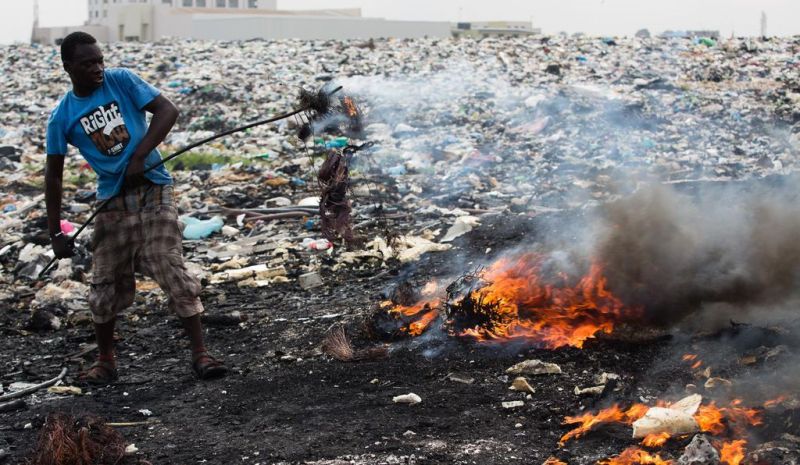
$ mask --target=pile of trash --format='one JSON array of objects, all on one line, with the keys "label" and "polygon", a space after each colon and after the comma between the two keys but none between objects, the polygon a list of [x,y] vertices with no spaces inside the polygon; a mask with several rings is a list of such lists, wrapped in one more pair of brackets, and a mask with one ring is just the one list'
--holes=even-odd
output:
[{"label": "pile of trash", "polygon": [[[800,38],[705,40],[646,38],[539,37],[444,40],[199,42],[171,40],[154,44],[122,43],[103,46],[107,65],[129,67],[164,92],[181,110],[180,120],[161,149],[164,156],[215,133],[292,109],[301,89],[339,84],[356,99],[365,115],[363,141],[318,131],[305,141],[297,137],[300,119],[258,127],[200,147],[170,163],[183,224],[187,261],[209,286],[269,286],[277,282],[296,282],[302,290],[324,286],[326,274],[346,269],[375,269],[418,260],[422,254],[450,249],[486,215],[523,214],[588,207],[615,199],[646,178],[675,183],[744,179],[794,172],[800,143]],[[44,205],[44,145],[48,113],[70,87],[55,46],[15,45],[0,48],[1,67],[6,80],[0,108],[0,239],[0,299],[13,308],[48,308],[56,316],[72,318],[86,309],[85,298],[91,265],[88,253],[61,261],[44,286],[37,275],[51,258]],[[350,168],[353,225],[362,245],[355,250],[321,235],[317,173],[327,153],[368,141],[376,145],[355,155]],[[71,147],[66,166],[63,232],[69,234],[91,214],[94,200],[94,173]],[[92,233],[89,229],[77,241],[84,249]],[[155,289],[143,280],[140,292]]]}]

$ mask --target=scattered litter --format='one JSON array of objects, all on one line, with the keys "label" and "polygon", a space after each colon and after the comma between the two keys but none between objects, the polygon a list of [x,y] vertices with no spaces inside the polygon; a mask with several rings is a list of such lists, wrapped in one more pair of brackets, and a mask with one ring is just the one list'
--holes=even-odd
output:
[{"label": "scattered litter", "polygon": [[646,412],[644,416],[633,423],[633,438],[643,438],[649,435],[654,434],[668,433],[674,435],[695,433],[699,430],[699,426],[694,417],[702,401],[702,397],[697,394],[693,394],[673,404],[669,407],[652,407]]},{"label": "scattered litter", "polygon": [[511,390],[530,393],[535,393],[535,389],[529,384],[526,378],[522,377],[516,377],[513,381],[511,386],[508,388]]},{"label": "scattered litter", "polygon": [[524,401],[510,401],[506,402],[502,402],[501,404],[504,409],[512,409],[519,408],[524,406]]},{"label": "scattered litter", "polygon": [[414,393],[405,394],[393,397],[393,402],[396,403],[414,405],[422,402],[421,397]]},{"label": "scattered litter", "polygon": [[193,217],[183,216],[179,219],[185,226],[183,230],[183,238],[189,240],[196,240],[206,238],[213,234],[213,233],[221,231],[224,223],[222,217],[216,217],[206,220],[200,220]]},{"label": "scattered litter", "polygon": [[561,374],[562,372],[561,368],[557,364],[545,362],[537,359],[529,359],[514,365],[506,370],[506,373],[518,375],[531,375],[554,374]]}]

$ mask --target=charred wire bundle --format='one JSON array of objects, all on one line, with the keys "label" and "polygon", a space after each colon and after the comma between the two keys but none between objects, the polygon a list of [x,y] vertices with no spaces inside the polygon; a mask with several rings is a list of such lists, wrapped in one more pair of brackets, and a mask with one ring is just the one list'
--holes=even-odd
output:
[{"label": "charred wire bundle", "polygon": [[329,331],[323,342],[323,351],[335,359],[341,361],[346,362],[368,360],[373,360],[385,357],[388,353],[385,347],[378,347],[360,350],[354,349],[350,340],[346,334],[343,326],[339,325]]},{"label": "charred wire bundle", "polygon": [[76,418],[64,413],[51,413],[46,419],[37,441],[34,455],[26,464],[31,465],[112,465],[117,464],[124,458],[126,445],[122,436],[98,417],[88,416]]},{"label": "charred wire bundle", "polygon": [[321,191],[320,204],[321,228],[323,234],[330,242],[341,236],[348,246],[358,245],[358,241],[352,230],[351,215],[352,208],[347,193],[350,186],[349,169],[354,153],[372,146],[369,142],[358,146],[350,145],[341,150],[330,153],[320,168],[318,175],[318,181]]},{"label": "charred wire bundle", "polygon": [[302,89],[299,96],[300,107],[308,109],[305,113],[307,121],[299,128],[298,137],[303,140],[307,140],[312,135],[326,132],[340,134],[350,137],[359,138],[363,135],[362,113],[352,96],[340,95],[337,99],[331,96],[342,88],[331,91],[327,87],[315,92]]},{"label": "charred wire bundle", "polygon": [[485,294],[481,293],[481,289],[491,284],[483,279],[483,269],[479,268],[474,271],[466,274],[457,279],[446,288],[447,296],[446,303],[444,307],[448,323],[455,333],[460,333],[465,329],[479,327],[491,330],[499,323],[502,316],[497,310],[500,302],[487,300]]},{"label": "charred wire bundle", "polygon": [[330,154],[323,163],[319,170],[318,181],[321,192],[319,207],[320,211],[322,233],[329,240],[334,241],[340,235],[348,245],[353,244],[355,239],[351,223],[351,214],[352,208],[347,197],[347,192],[349,185],[349,163],[353,154],[337,151]]},{"label": "charred wire bundle", "polygon": [[[342,149],[329,152],[318,173],[318,181],[321,192],[320,205],[321,227],[323,235],[329,240],[333,241],[338,237],[342,237],[348,246],[356,245],[356,239],[352,229],[350,214],[352,210],[347,194],[349,186],[349,168],[353,155],[357,152],[371,146],[371,142],[360,145],[349,145]],[[343,95],[335,99],[330,98],[333,93],[324,88],[315,93],[302,89],[299,98],[301,105],[311,110],[306,113],[307,121],[301,125],[298,135],[302,140],[308,139],[311,135],[319,133],[332,133],[357,138],[362,135],[363,127],[360,110],[351,96]]]}]

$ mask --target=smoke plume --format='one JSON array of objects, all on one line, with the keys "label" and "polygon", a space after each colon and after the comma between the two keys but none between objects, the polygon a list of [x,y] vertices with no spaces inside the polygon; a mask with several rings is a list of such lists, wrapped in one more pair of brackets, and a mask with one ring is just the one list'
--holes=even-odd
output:
[{"label": "smoke plume", "polygon": [[739,183],[734,186],[704,189],[692,195],[681,193],[671,186],[653,184],[642,188],[632,195],[604,207],[596,255],[605,263],[610,287],[628,304],[641,305],[652,322],[669,325],[676,323],[690,315],[699,315],[705,322],[716,323],[754,316],[757,311],[760,319],[785,316],[788,304],[798,296],[797,287],[800,267],[800,207],[792,181],[787,181],[784,186],[754,187]]}]

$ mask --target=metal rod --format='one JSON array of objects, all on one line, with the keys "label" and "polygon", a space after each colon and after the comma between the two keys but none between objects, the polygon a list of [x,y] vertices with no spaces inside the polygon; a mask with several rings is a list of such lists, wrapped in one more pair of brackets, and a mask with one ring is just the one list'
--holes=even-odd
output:
[{"label": "metal rod", "polygon": [[26,396],[35,392],[41,389],[49,387],[55,384],[59,381],[63,379],[66,374],[68,370],[65,366],[61,371],[56,377],[41,383],[22,390],[1,396],[0,397],[0,402],[4,402],[10,400]]}]

